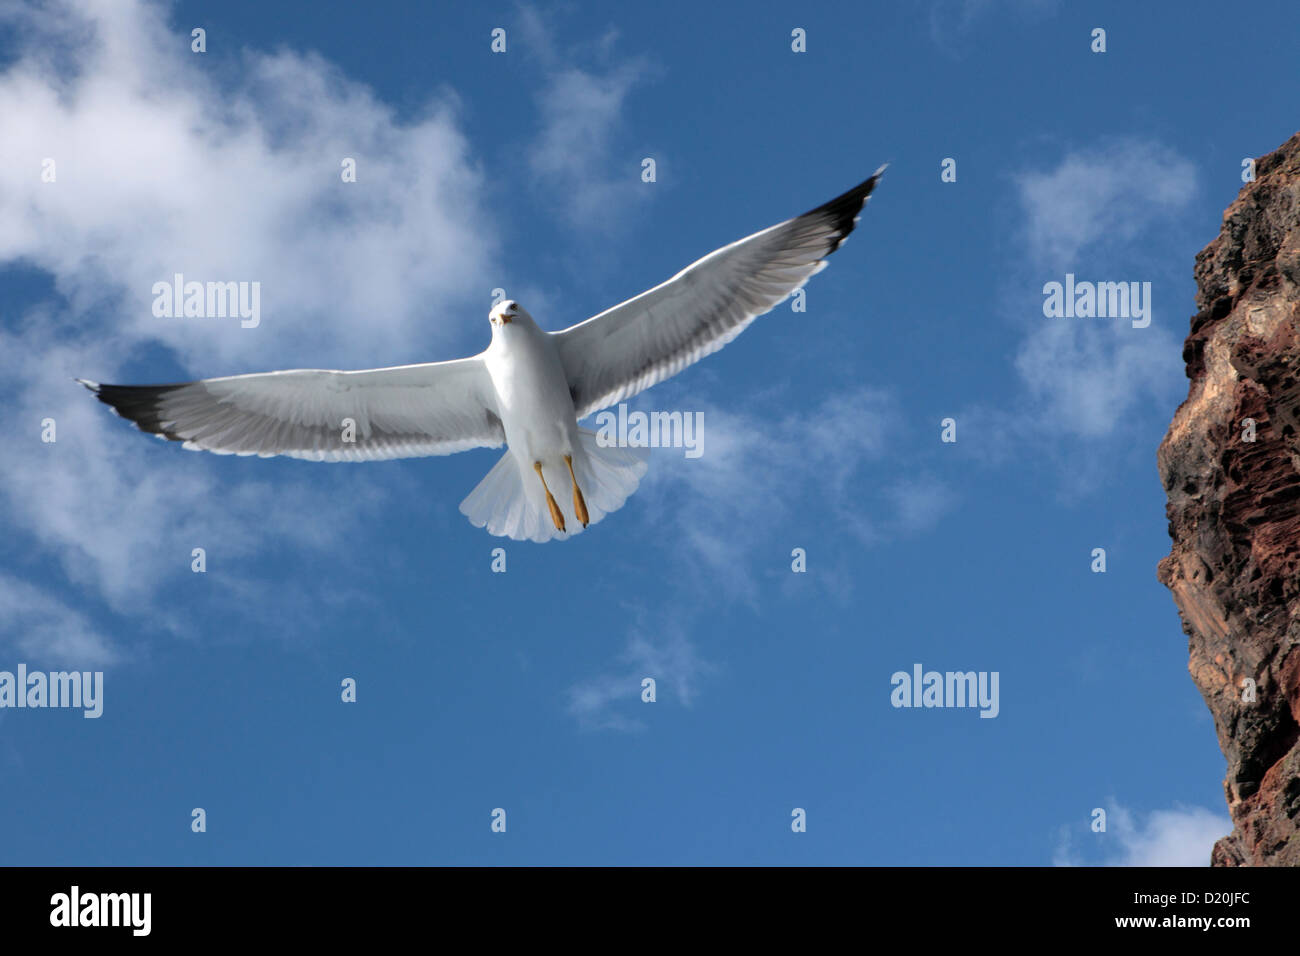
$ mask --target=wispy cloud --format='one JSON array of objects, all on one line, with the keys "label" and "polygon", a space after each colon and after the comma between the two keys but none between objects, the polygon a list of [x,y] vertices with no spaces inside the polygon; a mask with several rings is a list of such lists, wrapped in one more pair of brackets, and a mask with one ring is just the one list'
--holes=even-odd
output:
[{"label": "wispy cloud", "polygon": [[1060,5],[1060,0],[931,0],[929,11],[930,36],[939,48],[950,54],[956,54],[971,31],[981,20],[1012,16],[1024,19],[1038,19],[1056,10]]},{"label": "wispy cloud", "polygon": [[657,389],[655,407],[680,407],[703,411],[705,451],[698,459],[683,459],[674,450],[656,453],[646,487],[649,514],[673,516],[674,534],[688,545],[692,557],[707,571],[711,589],[720,586],[733,597],[755,598],[760,582],[746,556],[777,548],[777,537],[794,535],[805,522],[837,530],[861,544],[875,544],[928,529],[957,502],[953,487],[922,469],[908,477],[885,470],[885,479],[865,473],[866,466],[884,461],[889,451],[907,442],[896,398],[881,390],[862,387],[828,395],[808,412],[786,411],[779,396],[740,413],[708,403],[687,402],[679,389]]},{"label": "wispy cloud", "polygon": [[1170,148],[1150,139],[1126,138],[1068,153],[1059,163],[1048,169],[1024,171],[1016,177],[1019,201],[1024,217],[1024,241],[1026,250],[1040,265],[1061,270],[1076,265],[1081,254],[1117,254],[1167,224],[1188,208],[1197,190],[1197,176],[1193,164]]},{"label": "wispy cloud", "polygon": [[1041,418],[1022,417],[1023,425],[1048,425],[1047,430],[1061,436],[1104,439],[1122,425],[1127,414],[1140,403],[1171,398],[1171,390],[1180,383],[1181,363],[1178,339],[1165,328],[1127,329],[1116,327],[1101,329],[1095,322],[1043,319],[1043,325],[1027,334],[1015,358],[1015,367]]},{"label": "wispy cloud", "polygon": [[[645,611],[636,611],[626,647],[606,672],[574,684],[567,692],[568,710],[584,728],[638,731],[645,728],[645,720],[637,715],[640,708],[659,705],[670,698],[689,708],[696,694],[700,680],[714,670],[714,666],[700,657],[695,646],[679,623],[662,621],[652,626]],[[642,700],[642,682],[646,677],[655,680],[656,701],[651,705]]]},{"label": "wispy cloud", "polygon": [[[1179,278],[1190,273],[1190,262],[1170,266],[1164,234],[1189,211],[1198,186],[1194,165],[1168,147],[1148,139],[1125,138],[1068,152],[1054,164],[1021,172],[1014,179],[1020,220],[1015,232],[1020,265],[1004,277],[1004,307],[1024,332],[1013,362],[1024,392],[1010,408],[969,407],[963,413],[967,436],[978,432],[1011,448],[1031,442],[1041,447],[1055,445],[1060,439],[1100,441],[1129,432],[1134,414],[1145,407],[1173,408],[1182,382],[1178,327],[1193,303],[1182,297]],[[1044,284],[1064,281],[1067,272],[1086,282],[1149,282],[1150,326],[1136,329],[1130,319],[1045,317]],[[1067,482],[1081,489],[1095,483],[1097,460],[1094,455],[1067,456]]]},{"label": "wispy cloud", "polygon": [[944,516],[956,506],[959,496],[950,484],[933,475],[922,473],[897,481],[886,489],[885,496],[890,505],[888,512],[894,517],[886,526],[892,534],[901,535],[925,532],[935,527]]},{"label": "wispy cloud", "polygon": [[83,669],[104,667],[113,663],[119,658],[114,642],[83,615],[69,608],[57,597],[41,586],[0,571],[0,645],[7,655],[15,653],[21,656],[14,660],[5,660],[0,669],[10,669],[18,661],[40,667],[54,665]]},{"label": "wispy cloud", "polygon": [[621,219],[609,211],[648,199],[650,193],[640,178],[642,157],[626,149],[620,154],[617,150],[625,124],[626,103],[631,92],[654,72],[647,58],[613,54],[619,38],[615,31],[607,31],[597,43],[583,48],[559,49],[556,31],[534,8],[522,8],[519,15],[526,40],[537,55],[545,76],[535,96],[541,122],[534,142],[529,148],[530,166],[540,185],[556,198],[556,210],[573,226],[606,230]]},{"label": "wispy cloud", "polygon": [[[654,525],[654,532],[677,543],[672,559],[694,570],[680,577],[685,594],[678,607],[716,606],[729,602],[756,605],[762,589],[771,586],[773,564],[784,568],[781,587],[788,588],[793,577],[813,579],[830,596],[846,598],[852,585],[831,563],[809,576],[789,572],[791,548],[810,545],[810,538],[841,538],[854,549],[929,531],[959,502],[953,486],[913,464],[910,475],[889,464],[890,453],[908,444],[896,398],[884,391],[860,386],[831,394],[807,412],[790,411],[778,393],[751,404],[750,410],[738,412],[690,399],[681,385],[662,385],[637,405],[703,413],[703,454],[688,460],[677,448],[657,451],[641,490],[638,510]],[[619,667],[570,689],[570,710],[583,726],[630,731],[644,727],[632,705],[642,676],[670,675],[670,685],[684,703],[693,696],[698,679],[713,670],[697,649],[693,634],[694,614],[639,614]]]}]

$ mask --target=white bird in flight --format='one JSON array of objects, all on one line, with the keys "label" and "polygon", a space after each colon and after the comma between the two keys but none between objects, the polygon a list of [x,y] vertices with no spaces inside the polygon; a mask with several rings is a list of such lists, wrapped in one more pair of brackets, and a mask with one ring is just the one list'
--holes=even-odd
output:
[{"label": "white bird in flight", "polygon": [[760,315],[777,306],[817,273],[850,233],[885,167],[868,179],[822,206],[711,252],[664,283],[557,334],[543,330],[515,300],[502,301],[490,311],[492,342],[482,354],[457,360],[360,371],[293,370],[206,379],[182,384],[127,386],[77,380],[118,413],[153,435],[219,454],[285,456],[316,461],[362,461],[450,454],[477,447],[508,447],[507,452],[459,506],[472,524],[498,536],[542,542],[574,533],[621,507],[647,470],[647,449],[601,445],[578,421],[670,377],[731,341]]}]

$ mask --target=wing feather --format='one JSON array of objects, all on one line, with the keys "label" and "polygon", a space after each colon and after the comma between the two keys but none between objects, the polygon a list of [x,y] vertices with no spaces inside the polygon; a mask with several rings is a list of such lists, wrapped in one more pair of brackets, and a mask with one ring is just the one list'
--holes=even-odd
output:
[{"label": "wing feather", "polygon": [[[497,409],[495,391],[481,356],[459,360],[361,371],[295,370],[207,379],[182,384],[126,386],[79,381],[116,412],[150,434],[184,443],[185,447],[225,454],[269,456],[281,455],[316,461],[359,461],[449,454],[475,447],[498,447],[504,443],[504,433]],[[345,441],[344,419],[355,422],[355,441]]]},{"label": "wing feather", "polygon": [[836,251],[851,231],[884,170],[883,166],[867,180],[824,205],[710,253],[665,282],[590,319],[555,334],[579,419],[661,382],[730,342],[760,315],[781,303],[826,265],[825,257]]}]

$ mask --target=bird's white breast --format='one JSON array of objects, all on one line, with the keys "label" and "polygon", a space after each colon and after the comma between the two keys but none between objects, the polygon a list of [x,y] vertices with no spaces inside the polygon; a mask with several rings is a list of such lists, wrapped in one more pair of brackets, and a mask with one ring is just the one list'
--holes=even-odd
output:
[{"label": "bird's white breast", "polygon": [[530,323],[509,323],[498,330],[483,358],[497,393],[498,405],[508,445],[517,456],[528,461],[545,460],[571,453],[576,427],[575,411],[568,383],[558,351],[550,335]]}]

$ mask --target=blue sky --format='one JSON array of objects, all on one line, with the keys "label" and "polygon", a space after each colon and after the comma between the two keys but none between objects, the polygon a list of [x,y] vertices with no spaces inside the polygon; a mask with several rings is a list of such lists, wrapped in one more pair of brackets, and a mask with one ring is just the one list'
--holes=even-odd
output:
[{"label": "blue sky", "polygon": [[[12,822],[0,858],[8,864],[1079,864],[1201,862],[1228,828],[1212,720],[1186,672],[1187,642],[1154,566],[1169,548],[1154,451],[1186,387],[1179,354],[1193,305],[1192,263],[1241,185],[1241,160],[1271,151],[1293,132],[1295,5],[1263,2],[1245,16],[1224,5],[921,0],[895,4],[473,5],[90,2],[0,6],[0,448],[0,668],[103,670],[104,711],[0,710],[0,815]],[[293,367],[356,368],[453,358],[487,346],[492,289],[501,288],[556,330],[656,284],[711,249],[820,204],[888,162],[892,164],[853,236],[807,288],[807,312],[781,305],[723,351],[632,401],[633,409],[704,412],[704,454],[658,449],[640,489],[619,512],[571,540],[540,545],[492,539],[456,512],[499,451],[357,466],[200,455],[139,435],[70,381],[163,382]],[[153,317],[151,283],[175,274],[262,283],[262,324]],[[893,673],[924,668],[999,673],[999,713],[890,706]],[[1043,283],[1079,280],[1151,282],[1152,322],[1044,317]],[[1089,829],[1095,806],[1109,810],[1106,833]],[[206,29],[206,53],[190,52],[191,28]],[[357,183],[341,182],[342,158],[357,159]],[[492,573],[492,549],[505,545],[507,572]],[[357,702],[340,700],[343,678],[357,680]],[[207,572],[190,571],[194,547],[206,549]],[[191,832],[192,809],[206,810],[207,832]]]}]

